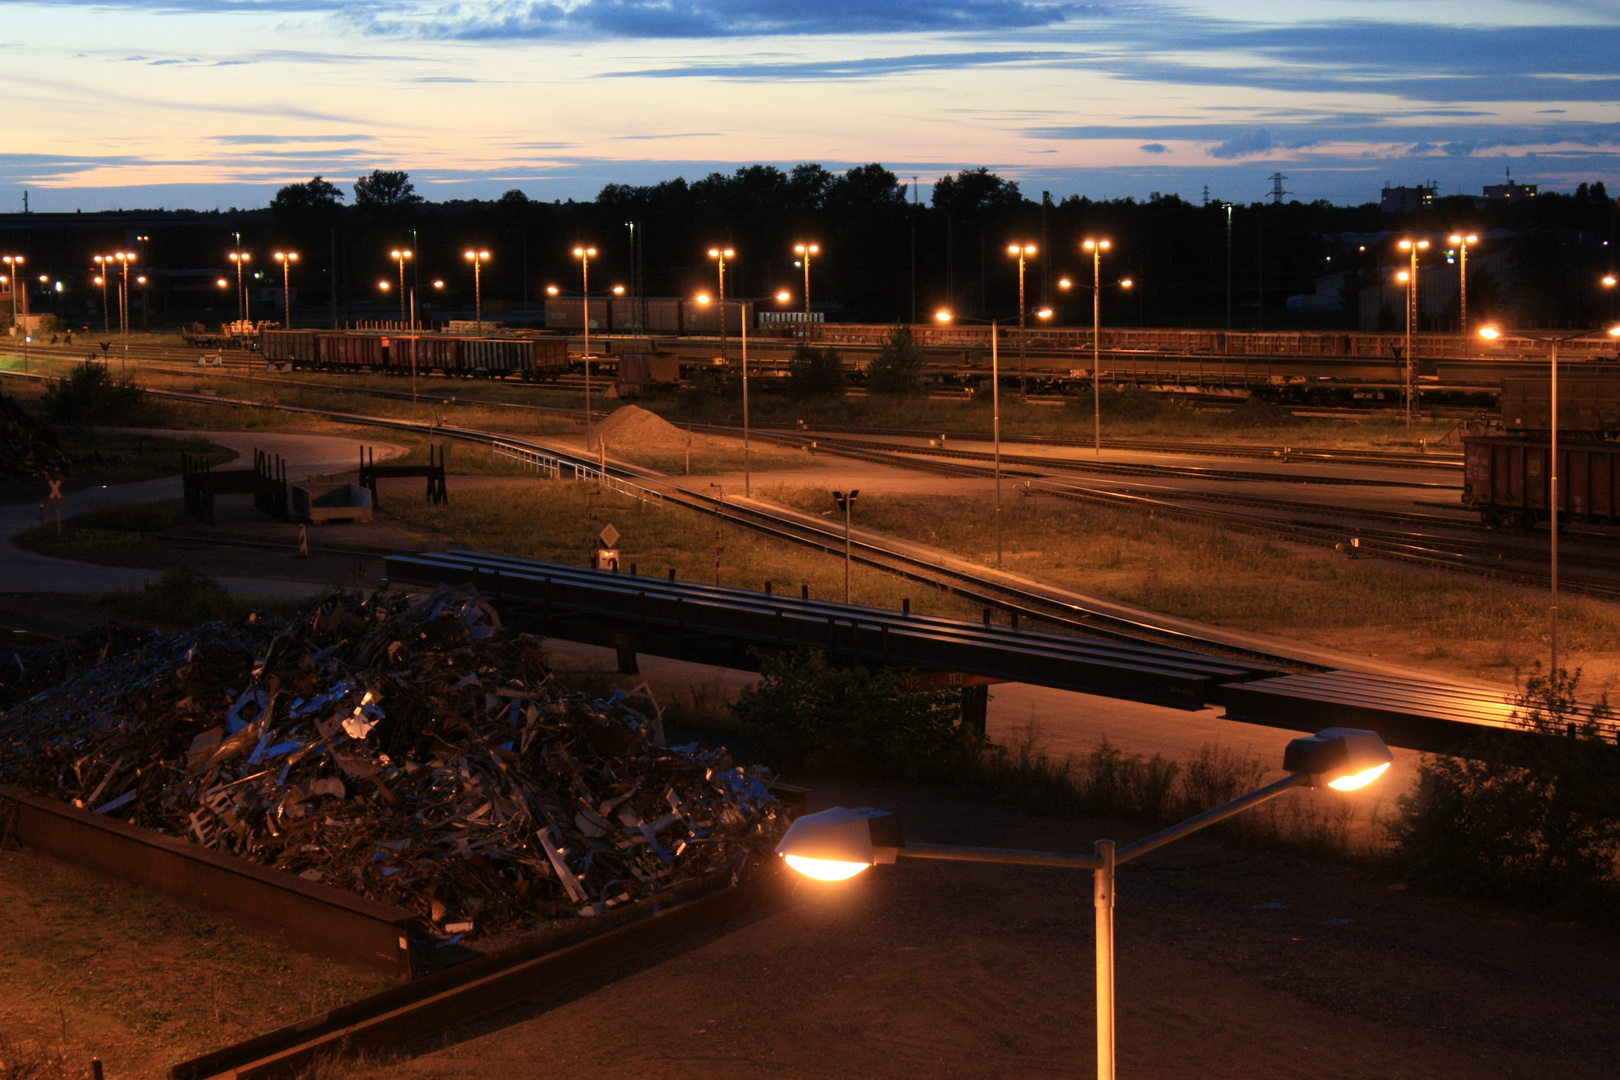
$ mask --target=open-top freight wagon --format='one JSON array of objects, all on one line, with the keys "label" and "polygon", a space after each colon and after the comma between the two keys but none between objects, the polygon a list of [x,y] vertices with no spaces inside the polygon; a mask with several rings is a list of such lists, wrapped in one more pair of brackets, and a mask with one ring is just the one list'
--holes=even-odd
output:
[{"label": "open-top freight wagon", "polygon": [[327,371],[367,371],[392,374],[440,375],[465,377],[512,378],[554,381],[568,370],[567,340],[560,337],[495,338],[433,334],[389,334],[303,330],[266,330],[259,345],[266,361],[292,364],[293,369]]},{"label": "open-top freight wagon", "polygon": [[[1501,411],[1503,429],[1519,434],[1465,436],[1465,475],[1462,502],[1479,511],[1486,524],[1528,527],[1551,519],[1550,479],[1552,422],[1549,380],[1543,379],[1506,378],[1502,384]],[[1559,521],[1620,523],[1620,442],[1613,441],[1620,428],[1620,376],[1561,378],[1558,413],[1557,510]]]}]

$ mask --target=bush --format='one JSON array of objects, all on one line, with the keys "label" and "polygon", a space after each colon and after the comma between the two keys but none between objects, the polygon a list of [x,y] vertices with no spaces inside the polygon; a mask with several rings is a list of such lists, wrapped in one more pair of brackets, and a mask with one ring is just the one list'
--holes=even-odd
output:
[{"label": "bush", "polygon": [[923,349],[916,342],[908,326],[896,325],[868,369],[866,387],[871,394],[910,395],[922,393],[924,389],[923,373],[926,359]]},{"label": "bush", "polygon": [[939,779],[958,775],[987,749],[983,737],[963,725],[959,690],[909,690],[899,675],[890,670],[831,666],[821,651],[803,650],[761,658],[762,681],[742,694],[732,708],[741,725],[741,732],[773,766],[810,772]]},{"label": "bush", "polygon": [[72,369],[66,377],[54,381],[46,391],[43,401],[45,410],[52,419],[60,423],[85,424],[127,422],[141,403],[145,393],[130,379],[115,379],[105,366],[92,362],[85,362]]},{"label": "bush", "polygon": [[795,350],[788,367],[788,393],[796,401],[817,397],[844,397],[846,380],[841,358],[835,349],[816,349],[801,343]]},{"label": "bush", "polygon": [[95,599],[102,606],[124,618],[143,623],[157,623],[178,626],[189,626],[213,620],[229,620],[242,617],[255,606],[232,595],[215,579],[189,567],[179,567],[165,572],[156,583],[149,582],[139,591],[116,590],[99,596]]},{"label": "bush", "polygon": [[1252,429],[1281,427],[1293,423],[1295,418],[1287,408],[1251,395],[1227,413],[1219,415],[1217,422],[1227,427]]},{"label": "bush", "polygon": [[[1137,420],[1158,419],[1172,414],[1179,406],[1178,402],[1166,395],[1127,386],[1114,389],[1104,388],[1101,399],[1101,415],[1106,420]],[[1093,416],[1093,395],[1090,387],[1086,386],[1066,402],[1066,406],[1088,419]]]},{"label": "bush", "polygon": [[1489,733],[1473,740],[1455,757],[1425,757],[1415,792],[1398,800],[1399,816],[1390,829],[1400,858],[1412,880],[1443,891],[1550,905],[1574,912],[1620,915],[1620,749],[1601,734],[1608,707],[1601,702],[1593,719],[1579,717],[1574,707],[1581,671],[1543,675],[1538,666],[1516,703],[1514,720],[1530,734]]}]

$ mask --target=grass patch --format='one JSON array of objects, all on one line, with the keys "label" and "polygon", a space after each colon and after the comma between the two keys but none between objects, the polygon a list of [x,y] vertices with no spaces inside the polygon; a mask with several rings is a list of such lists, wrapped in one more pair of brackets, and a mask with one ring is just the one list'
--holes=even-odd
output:
[{"label": "grass patch", "polygon": [[[1545,599],[1536,590],[1375,559],[1352,560],[1251,535],[1228,533],[1216,525],[1151,517],[1135,512],[1047,497],[1004,495],[1005,568],[1047,581],[1198,621],[1303,640],[1326,647],[1351,648],[1364,641],[1394,642],[1402,659],[1419,659],[1501,679],[1527,660],[1518,642],[1538,642],[1545,631]],[[937,546],[988,566],[994,562],[995,536],[993,502],[989,496],[919,496],[864,494],[857,505],[857,524]],[[1560,608],[1560,637],[1575,651],[1613,649],[1620,638],[1620,609],[1601,600],[1567,594]],[[817,486],[767,489],[768,498],[812,514],[831,504],[830,492]]]},{"label": "grass patch", "polygon": [[295,601],[267,602],[238,596],[228,591],[213,578],[187,567],[166,570],[156,582],[149,581],[141,590],[117,590],[97,595],[93,601],[112,617],[135,623],[174,627],[187,627],[213,620],[229,621],[239,619],[254,610],[270,610],[280,614],[291,614],[298,606]]},{"label": "grass patch", "polygon": [[[531,479],[453,490],[450,504],[438,507],[417,499],[384,499],[382,512],[387,518],[418,532],[444,538],[455,545],[575,565],[586,565],[595,547],[597,533],[610,521],[621,534],[621,564],[635,564],[640,573],[662,576],[673,567],[678,578],[761,590],[770,581],[777,591],[799,593],[801,584],[809,584],[813,597],[843,597],[843,552],[830,553],[765,537],[744,528],[675,507],[642,503],[593,484],[564,480]],[[913,611],[970,618],[977,611],[956,598],[857,564],[851,582],[854,603],[899,610],[905,597],[913,598]]]}]

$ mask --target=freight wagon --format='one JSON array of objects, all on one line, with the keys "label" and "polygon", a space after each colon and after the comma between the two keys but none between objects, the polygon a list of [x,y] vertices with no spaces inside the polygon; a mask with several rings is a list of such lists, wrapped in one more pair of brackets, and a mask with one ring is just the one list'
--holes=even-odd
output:
[{"label": "freight wagon", "polygon": [[397,374],[443,374],[447,376],[507,378],[554,381],[568,370],[567,340],[559,337],[515,338],[490,338],[429,334],[384,334],[360,332],[266,331],[261,337],[260,349],[268,361],[290,363],[297,369],[332,371],[367,371]]},{"label": "freight wagon", "polygon": [[[1465,506],[1478,510],[1487,526],[1514,525],[1527,528],[1550,518],[1549,482],[1550,441],[1545,437],[1482,436],[1465,438],[1465,475],[1462,499]],[[1560,437],[1558,451],[1558,512],[1560,521],[1620,523],[1620,444],[1584,435],[1566,440]]]}]

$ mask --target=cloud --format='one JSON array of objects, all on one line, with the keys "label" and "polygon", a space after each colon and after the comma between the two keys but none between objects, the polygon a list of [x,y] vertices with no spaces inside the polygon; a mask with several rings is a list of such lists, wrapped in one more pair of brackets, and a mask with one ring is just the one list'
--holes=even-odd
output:
[{"label": "cloud", "polygon": [[940,70],[954,70],[1004,65],[1052,63],[1081,58],[1077,53],[1040,51],[983,51],[979,52],[943,52],[843,60],[809,61],[745,60],[727,63],[685,63],[678,66],[608,72],[601,77],[691,78],[713,78],[743,80],[808,80],[873,78],[900,73]]},{"label": "cloud", "polygon": [[1209,156],[1221,159],[1232,159],[1263,155],[1276,150],[1294,150],[1316,145],[1319,140],[1311,139],[1281,139],[1274,137],[1268,129],[1258,128],[1240,135],[1236,136],[1207,149]]},{"label": "cloud", "polygon": [[1151,154],[1162,154],[1168,152],[1168,147],[1161,143],[1149,143],[1140,146],[1139,149]]}]

